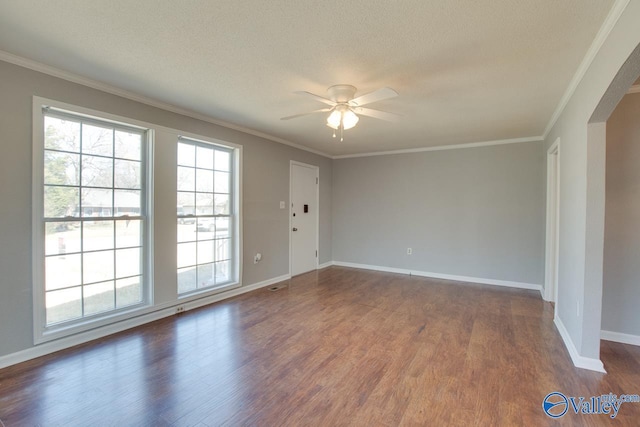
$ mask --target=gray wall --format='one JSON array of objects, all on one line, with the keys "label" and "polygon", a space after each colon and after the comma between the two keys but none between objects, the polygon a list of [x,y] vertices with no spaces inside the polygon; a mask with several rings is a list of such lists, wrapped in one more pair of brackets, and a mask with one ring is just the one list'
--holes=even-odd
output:
[{"label": "gray wall", "polygon": [[[288,210],[279,210],[279,201],[289,201],[289,161],[294,160],[320,166],[320,263],[332,260],[331,229],[331,196],[332,164],[330,159],[240,132],[166,111],[0,61],[0,142],[3,152],[0,161],[0,356],[32,347],[31,218],[32,95],[39,96],[125,117],[243,145],[244,267],[243,284],[248,285],[289,273],[288,243]],[[158,303],[176,301],[175,194],[175,139],[163,134],[156,140],[155,191],[155,275],[154,292]],[[258,251],[263,254],[263,262],[253,265],[253,255]]]},{"label": "gray wall", "polygon": [[558,299],[556,306],[556,316],[567,330],[569,337],[579,356],[591,359],[599,359],[602,297],[602,278],[604,227],[604,146],[596,134],[604,133],[600,127],[588,129],[591,118],[624,63],[640,42],[640,0],[631,0],[609,33],[558,119],[546,135],[545,143],[548,148],[556,139],[560,138],[560,201],[559,234]]},{"label": "gray wall", "polygon": [[640,263],[638,259],[640,252],[640,94],[631,94],[625,96],[607,122],[606,197],[602,325],[603,330],[640,336]]},{"label": "gray wall", "polygon": [[[333,252],[335,261],[365,264],[435,273],[528,283],[542,285],[544,269],[544,158],[540,143],[521,143],[488,147],[342,159],[333,161]],[[411,256],[406,253],[410,246],[414,252]]]}]

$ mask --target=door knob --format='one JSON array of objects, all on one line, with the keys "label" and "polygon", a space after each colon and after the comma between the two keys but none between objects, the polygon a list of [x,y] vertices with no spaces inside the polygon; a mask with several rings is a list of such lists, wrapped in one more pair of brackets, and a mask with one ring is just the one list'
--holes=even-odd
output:
[{"label": "door knob", "polygon": [[294,227],[293,229],[294,233],[296,231],[298,231],[298,229]]}]

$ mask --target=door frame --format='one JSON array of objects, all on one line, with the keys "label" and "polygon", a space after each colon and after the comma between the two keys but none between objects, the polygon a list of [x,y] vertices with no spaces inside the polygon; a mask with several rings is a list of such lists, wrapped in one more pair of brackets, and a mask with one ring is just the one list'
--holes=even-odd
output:
[{"label": "door frame", "polygon": [[559,238],[560,224],[560,138],[557,138],[547,151],[547,181],[546,204],[546,233],[545,256],[545,281],[543,298],[547,301],[554,302],[557,308],[558,298]]},{"label": "door frame", "polygon": [[318,166],[300,162],[294,160],[290,160],[289,189],[289,223],[289,276],[292,277],[292,232],[292,210],[293,206],[292,201],[293,175],[293,165],[315,169],[317,182],[316,187],[316,201],[317,211],[315,229],[315,249],[317,253],[315,264],[315,268],[317,271],[319,264],[319,258],[320,254],[319,247],[319,232],[320,210],[319,198],[320,188],[320,169]]}]

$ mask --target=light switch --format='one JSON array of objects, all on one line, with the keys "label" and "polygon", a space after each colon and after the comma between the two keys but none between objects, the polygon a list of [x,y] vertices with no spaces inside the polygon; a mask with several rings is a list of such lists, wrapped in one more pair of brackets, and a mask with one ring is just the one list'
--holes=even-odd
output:
[{"label": "light switch", "polygon": [[285,201],[280,201],[280,205],[279,203],[280,209],[285,209]]}]

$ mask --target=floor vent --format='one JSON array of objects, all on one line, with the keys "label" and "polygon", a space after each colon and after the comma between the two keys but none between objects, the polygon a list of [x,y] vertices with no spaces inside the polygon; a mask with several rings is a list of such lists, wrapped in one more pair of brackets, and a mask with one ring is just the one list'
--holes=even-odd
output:
[{"label": "floor vent", "polygon": [[275,285],[268,288],[268,290],[273,292],[277,291],[286,287],[287,286],[283,284],[281,285]]}]

